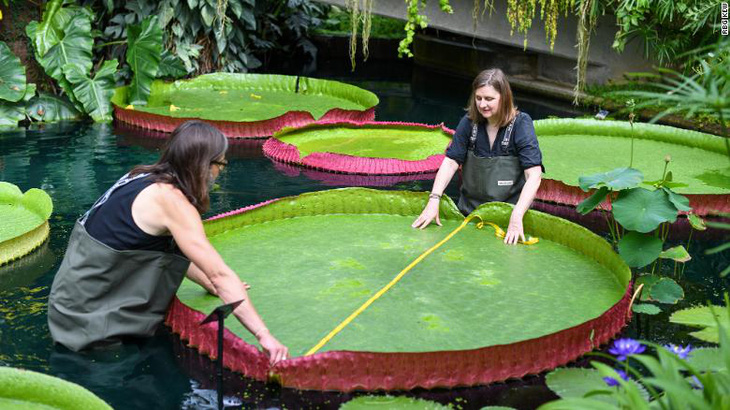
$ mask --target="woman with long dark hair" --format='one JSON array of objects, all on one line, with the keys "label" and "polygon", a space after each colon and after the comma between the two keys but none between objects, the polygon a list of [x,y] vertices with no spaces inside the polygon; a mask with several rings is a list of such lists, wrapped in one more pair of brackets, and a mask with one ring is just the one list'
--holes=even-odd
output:
[{"label": "woman with long dark hair", "polygon": [[247,286],[221,258],[206,237],[200,215],[209,209],[209,190],[227,163],[225,156],[228,144],[224,135],[214,127],[201,121],[189,121],[176,128],[157,163],[136,167],[111,187],[76,224],[70,238],[67,250],[51,289],[48,310],[48,320],[53,340],[75,351],[135,338],[152,336],[162,322],[167,308],[185,275],[228,303],[245,300],[233,313],[255,337],[273,364],[287,357],[288,350],[271,335],[247,295]]},{"label": "woman with long dark hair", "polygon": [[423,229],[435,219],[437,224],[441,225],[439,218],[439,202],[447,185],[458,169],[462,167],[462,183],[458,207],[466,216],[484,202],[499,201],[515,204],[504,241],[507,244],[515,244],[519,240],[525,241],[522,219],[534,199],[541,182],[541,176],[543,171],[542,158],[532,120],[528,114],[518,111],[514,105],[511,89],[504,73],[499,69],[490,69],[479,72],[472,84],[472,91],[466,108],[467,113],[461,120],[437,174],[426,206],[411,227]]}]

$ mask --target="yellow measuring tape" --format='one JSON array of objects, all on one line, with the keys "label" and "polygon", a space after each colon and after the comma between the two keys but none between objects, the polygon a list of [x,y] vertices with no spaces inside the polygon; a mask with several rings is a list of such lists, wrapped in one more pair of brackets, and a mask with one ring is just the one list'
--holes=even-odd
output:
[{"label": "yellow measuring tape", "polygon": [[[391,288],[409,271],[431,253],[449,240],[457,233],[461,230],[474,218],[478,218],[481,221],[475,226],[481,230],[485,224],[492,226],[495,230],[495,237],[503,238],[507,235],[499,226],[491,222],[484,222],[479,215],[473,214],[466,218],[458,227],[442,240],[419,256],[410,264],[405,268],[392,280],[369,299],[342,322],[305,354],[307,356],[314,354],[326,344],[330,340],[350,323],[376,300],[384,294]],[[532,237],[525,241],[519,241],[520,244],[531,245],[537,243],[540,239]]]}]

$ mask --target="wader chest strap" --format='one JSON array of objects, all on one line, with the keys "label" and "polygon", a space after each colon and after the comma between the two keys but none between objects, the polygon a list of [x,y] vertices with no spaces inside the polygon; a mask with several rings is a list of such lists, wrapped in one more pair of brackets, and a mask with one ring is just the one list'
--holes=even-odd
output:
[{"label": "wader chest strap", "polygon": [[[505,134],[501,143],[503,150],[505,150],[508,148],[512,134],[513,127],[516,120],[519,115],[518,113],[508,125]],[[472,150],[475,148],[478,129],[478,125],[473,123],[472,127],[472,131],[469,144],[467,150]]]}]

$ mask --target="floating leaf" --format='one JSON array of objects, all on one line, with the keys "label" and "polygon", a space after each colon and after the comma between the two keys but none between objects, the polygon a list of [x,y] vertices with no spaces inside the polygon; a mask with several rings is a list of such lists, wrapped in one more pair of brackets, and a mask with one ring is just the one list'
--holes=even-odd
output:
[{"label": "floating leaf", "polygon": [[15,56],[5,42],[0,41],[0,100],[12,102],[16,102],[22,99],[26,93],[26,83],[25,68],[21,63],[19,58]]},{"label": "floating leaf", "polygon": [[158,24],[158,20],[156,16],[152,16],[143,20],[140,25],[132,25],[127,28],[128,36],[128,46],[126,59],[134,74],[132,81],[129,87],[129,102],[136,105],[145,104],[149,96],[152,81],[156,78],[160,63],[162,48],[162,31]]},{"label": "floating leaf", "polygon": [[585,191],[595,188],[605,187],[615,191],[617,191],[633,187],[640,183],[643,179],[643,174],[639,170],[632,168],[618,168],[607,172],[595,174],[587,176],[581,176],[579,179],[579,186]]},{"label": "floating leaf", "polygon": [[587,214],[593,210],[605,199],[609,192],[609,187],[602,187],[597,190],[589,197],[587,198],[578,205],[576,211],[584,215]]},{"label": "floating leaf", "polygon": [[673,313],[670,317],[670,322],[689,326],[703,328],[699,331],[690,333],[690,335],[707,342],[715,343],[719,343],[719,338],[718,321],[726,328],[730,328],[730,318],[728,318],[727,307],[721,306],[713,305],[714,315],[709,306],[701,306],[680,310]]},{"label": "floating leaf", "polygon": [[635,287],[638,288],[642,283],[644,286],[641,293],[640,300],[645,301],[650,300],[650,290],[653,285],[663,278],[661,276],[652,274],[643,275],[638,277],[635,282]]},{"label": "floating leaf", "polygon": [[648,304],[644,303],[645,304],[634,304],[632,307],[632,312],[650,315],[655,315],[661,312],[661,308],[657,306],[652,304]]},{"label": "floating leaf", "polygon": [[666,250],[661,252],[659,256],[660,258],[673,260],[677,262],[684,263],[692,259],[691,257],[683,245],[679,245]]},{"label": "floating leaf", "polygon": [[703,231],[707,229],[704,219],[695,214],[691,213],[687,215],[688,220],[692,228],[699,231]]},{"label": "floating leaf", "polygon": [[639,268],[648,265],[658,258],[661,252],[663,242],[654,236],[642,234],[635,232],[630,232],[622,237],[618,244],[618,250],[620,255],[629,266]]},{"label": "floating leaf", "polygon": [[650,191],[643,188],[635,188],[620,192],[619,196],[613,203],[613,214],[615,218],[625,229],[645,233],[651,232],[664,222],[675,222],[677,215],[677,210],[674,204],[669,201],[666,194],[663,190],[658,190]]},{"label": "floating leaf", "polygon": [[653,285],[650,290],[650,300],[656,301],[661,303],[670,304],[675,304],[680,300],[684,298],[684,292],[681,286],[671,278],[663,278]]}]

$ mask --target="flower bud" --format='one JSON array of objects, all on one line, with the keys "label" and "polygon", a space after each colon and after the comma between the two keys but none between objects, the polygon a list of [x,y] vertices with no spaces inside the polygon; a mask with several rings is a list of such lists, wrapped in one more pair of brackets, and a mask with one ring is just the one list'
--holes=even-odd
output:
[{"label": "flower bud", "polygon": [[671,160],[671,156],[672,155],[668,154],[664,157],[664,161],[667,163],[669,163]]}]

